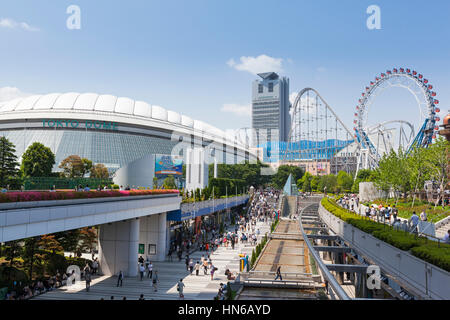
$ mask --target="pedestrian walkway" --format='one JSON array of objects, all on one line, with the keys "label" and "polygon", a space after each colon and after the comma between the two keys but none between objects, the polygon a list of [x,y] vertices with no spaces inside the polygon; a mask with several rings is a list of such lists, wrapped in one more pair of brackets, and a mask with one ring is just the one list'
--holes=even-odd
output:
[{"label": "pedestrian walkway", "polygon": [[[227,279],[224,273],[227,268],[236,276],[239,271],[239,254],[243,253],[251,256],[251,252],[256,247],[249,244],[244,244],[239,241],[235,246],[235,248],[220,246],[210,257],[214,266],[218,268],[212,281],[208,269],[208,274],[204,276],[203,269],[201,269],[198,276],[195,275],[195,270],[191,276],[186,269],[184,255],[180,262],[177,257],[173,257],[173,262],[153,262],[153,270],[158,272],[159,283],[157,292],[153,292],[152,282],[150,278],[144,277],[143,281],[140,281],[139,277],[125,278],[122,287],[117,287],[117,276],[93,276],[91,284],[90,292],[86,292],[83,280],[81,285],[76,288],[72,287],[64,287],[38,296],[32,299],[41,300],[99,300],[102,298],[108,301],[112,295],[117,300],[121,300],[124,296],[129,300],[137,300],[142,293],[147,300],[152,299],[174,300],[179,299],[176,287],[178,281],[182,278],[185,285],[184,292],[184,296],[186,300],[211,300],[216,296],[221,283],[227,283]],[[270,223],[258,222],[255,227],[260,229],[260,234],[258,237],[258,244],[264,235],[270,231]],[[197,251],[189,255],[195,262],[200,260],[202,254],[206,255],[205,251]]]}]

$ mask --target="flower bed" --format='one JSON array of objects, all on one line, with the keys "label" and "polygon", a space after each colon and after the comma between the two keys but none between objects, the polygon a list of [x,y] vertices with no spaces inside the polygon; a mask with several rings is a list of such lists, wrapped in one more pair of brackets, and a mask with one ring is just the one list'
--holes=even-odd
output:
[{"label": "flower bed", "polygon": [[332,200],[324,197],[321,202],[322,206],[329,212],[346,222],[363,231],[372,235],[377,238],[398,248],[405,251],[410,251],[412,255],[437,266],[447,271],[450,271],[450,245],[441,243],[438,248],[438,243],[421,237],[417,237],[411,234],[401,231],[395,230],[390,226],[382,224],[369,220],[363,216],[358,215],[350,211],[340,207]]},{"label": "flower bed", "polygon": [[0,203],[19,202],[39,201],[58,200],[80,199],[95,198],[113,197],[136,196],[149,195],[170,194],[179,193],[179,191],[175,189],[156,189],[154,190],[133,190],[121,191],[117,190],[99,191],[82,191],[78,192],[72,191],[59,191],[55,192],[45,191],[36,191],[14,192],[0,193]]}]

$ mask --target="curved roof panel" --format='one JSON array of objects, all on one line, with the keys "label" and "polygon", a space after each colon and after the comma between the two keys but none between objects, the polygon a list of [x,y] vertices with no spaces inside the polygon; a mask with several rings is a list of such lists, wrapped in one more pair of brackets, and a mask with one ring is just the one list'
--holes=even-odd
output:
[{"label": "curved roof panel", "polygon": [[117,97],[112,95],[100,95],[97,100],[94,109],[95,111],[114,112],[117,100]]},{"label": "curved roof panel", "polygon": [[90,110],[90,111],[94,110],[94,107],[99,95],[94,93],[86,93],[84,94],[80,94],[76,100],[75,101],[73,107],[73,109],[82,110]]},{"label": "curved roof panel", "polygon": [[51,101],[47,98],[45,97],[49,96],[49,95],[42,97],[35,106],[34,109],[72,109],[76,100],[80,94],[75,92],[71,92],[69,93],[61,94],[56,97],[54,102],[50,103]]},{"label": "curved roof panel", "polygon": [[170,111],[167,111],[167,115],[168,121],[172,123],[181,124],[181,115],[179,113],[172,111],[168,110]]},{"label": "curved roof panel", "polygon": [[152,110],[151,106],[145,102],[141,101],[135,101],[134,110],[134,115],[139,116],[151,118],[151,114]]},{"label": "curved roof panel", "polygon": [[163,108],[159,106],[153,105],[152,106],[152,118],[160,120],[167,121],[167,111]]},{"label": "curved roof panel", "polygon": [[38,99],[42,97],[42,95],[35,95],[24,98],[20,103],[19,103],[15,109],[16,110],[29,110],[33,109],[34,106]]},{"label": "curved roof panel", "polygon": [[128,114],[132,115],[134,110],[135,101],[129,98],[123,97],[119,97],[117,100],[114,111],[115,112],[121,113]]}]

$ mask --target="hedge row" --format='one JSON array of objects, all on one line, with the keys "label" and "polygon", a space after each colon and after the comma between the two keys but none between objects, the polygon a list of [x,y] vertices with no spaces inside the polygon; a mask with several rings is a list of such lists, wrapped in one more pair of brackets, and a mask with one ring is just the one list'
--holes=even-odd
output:
[{"label": "hedge row", "polygon": [[256,261],[262,251],[262,250],[267,242],[268,239],[266,234],[262,240],[260,244],[257,245],[255,249],[254,248],[252,252],[251,263],[251,268],[253,268]]},{"label": "hedge row", "polygon": [[378,223],[356,214],[337,205],[335,201],[327,198],[323,198],[321,203],[325,209],[344,221],[369,234],[402,250],[409,251],[415,256],[421,259],[437,266],[447,271],[450,271],[450,245],[441,243],[438,248],[438,243],[422,237],[418,237],[409,233],[402,231],[394,230],[391,226]]}]

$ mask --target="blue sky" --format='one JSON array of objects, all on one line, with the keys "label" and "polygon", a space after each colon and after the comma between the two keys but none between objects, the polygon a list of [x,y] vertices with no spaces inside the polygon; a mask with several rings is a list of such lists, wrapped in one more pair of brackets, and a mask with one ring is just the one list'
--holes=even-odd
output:
[{"label": "blue sky", "polygon": [[[393,1],[370,0],[314,1],[290,0],[269,1],[263,0],[122,1],[62,0],[30,1],[15,0],[0,2],[0,88],[13,87],[16,93],[93,92],[125,96],[161,106],[209,123],[222,129],[248,127],[251,121],[248,110],[251,100],[251,82],[255,79],[254,70],[273,66],[289,78],[291,93],[308,86],[317,89],[348,126],[352,126],[354,109],[364,87],[376,76],[394,67],[410,67],[422,73],[434,86],[443,111],[450,109],[450,1],[397,0]],[[385,92],[377,98],[369,116],[375,121],[405,119],[418,123],[418,113],[414,98],[407,91],[394,88]],[[67,6],[77,4],[81,10],[81,30],[70,30],[66,28]],[[370,30],[366,27],[367,7],[374,4],[381,8],[381,30]]]}]

